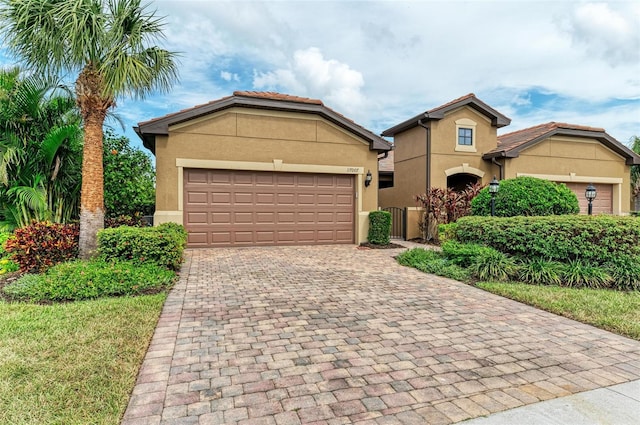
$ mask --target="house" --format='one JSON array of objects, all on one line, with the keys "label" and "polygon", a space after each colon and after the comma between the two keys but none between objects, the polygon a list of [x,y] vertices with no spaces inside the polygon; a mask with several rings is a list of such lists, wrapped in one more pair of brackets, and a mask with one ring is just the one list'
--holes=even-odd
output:
[{"label": "house", "polygon": [[[498,130],[510,124],[510,119],[480,100],[472,93],[426,111],[384,131],[381,135],[394,138],[394,151],[381,160],[385,179],[392,181],[392,186],[379,189],[380,207],[416,207],[414,196],[425,192],[427,187],[435,187],[461,189],[472,183],[488,184],[492,178],[507,179],[522,176],[531,176],[564,183],[577,194],[582,214],[587,212],[586,186],[592,183],[597,187],[597,196],[593,203],[594,213],[629,214],[631,204],[630,187],[630,165],[640,164],[640,157],[606,133],[604,129],[552,122],[498,136]],[[392,167],[393,177],[389,176]]]},{"label": "house", "polygon": [[156,200],[155,223],[174,222],[185,225],[188,232],[188,247],[198,247],[340,243],[359,243],[367,240],[369,211],[378,209],[377,157],[392,148],[387,141],[326,106],[319,100],[268,92],[237,91],[231,96],[140,123],[135,129],[145,145],[156,157]]}]

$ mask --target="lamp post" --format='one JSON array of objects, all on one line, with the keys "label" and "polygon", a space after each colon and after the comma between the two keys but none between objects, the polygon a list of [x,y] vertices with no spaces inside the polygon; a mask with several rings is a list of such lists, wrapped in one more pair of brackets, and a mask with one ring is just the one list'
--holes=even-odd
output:
[{"label": "lamp post", "polygon": [[597,194],[597,192],[596,188],[593,184],[589,184],[586,188],[585,192],[585,196],[588,201],[588,215],[592,215],[593,208],[592,201],[596,198]]},{"label": "lamp post", "polygon": [[491,197],[491,216],[495,216],[495,197],[499,190],[499,183],[495,176],[494,176],[490,183],[489,184],[489,190]]}]

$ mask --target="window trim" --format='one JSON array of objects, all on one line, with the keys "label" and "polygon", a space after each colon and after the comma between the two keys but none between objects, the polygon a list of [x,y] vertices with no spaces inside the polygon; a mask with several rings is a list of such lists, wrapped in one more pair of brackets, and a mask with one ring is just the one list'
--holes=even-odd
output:
[{"label": "window trim", "polygon": [[[455,151],[466,152],[477,152],[476,143],[476,135],[477,123],[474,121],[466,118],[462,118],[455,121],[456,125],[455,136]],[[459,135],[461,129],[466,129],[471,130],[471,145],[463,145],[459,144]]]}]

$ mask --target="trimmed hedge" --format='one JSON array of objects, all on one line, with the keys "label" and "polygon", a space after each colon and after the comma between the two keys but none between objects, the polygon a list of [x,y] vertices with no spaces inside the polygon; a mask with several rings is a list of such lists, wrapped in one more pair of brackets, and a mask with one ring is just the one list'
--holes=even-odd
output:
[{"label": "trimmed hedge", "polygon": [[156,227],[148,227],[144,228],[123,226],[115,228],[101,230],[98,234],[98,251],[101,257],[109,260],[114,259],[125,261],[135,261],[141,263],[152,263],[173,270],[178,270],[183,260],[183,252],[186,245],[187,234],[183,226],[172,223],[166,223]]},{"label": "trimmed hedge", "polygon": [[[520,177],[500,181],[499,191],[495,196],[495,215],[499,217],[528,216],[540,216],[574,214],[579,213],[579,205],[576,195],[566,185],[531,177]],[[484,187],[471,202],[472,215],[489,216],[491,212],[491,197],[488,187]]]},{"label": "trimmed hedge", "polygon": [[640,219],[633,217],[601,216],[565,216],[493,218],[477,217],[464,217],[458,220],[455,230],[456,239],[465,242],[486,245],[508,254],[532,258],[537,257],[564,262],[571,260],[582,259],[597,264],[604,264],[612,258],[620,256],[640,257]]},{"label": "trimmed hedge", "polygon": [[388,245],[390,242],[390,237],[392,214],[387,211],[371,211],[369,214],[369,225],[368,240],[371,244],[380,245]]}]

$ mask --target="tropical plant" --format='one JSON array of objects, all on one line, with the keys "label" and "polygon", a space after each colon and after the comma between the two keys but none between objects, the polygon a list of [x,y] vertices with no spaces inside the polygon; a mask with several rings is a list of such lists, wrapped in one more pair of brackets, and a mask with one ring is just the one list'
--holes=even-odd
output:
[{"label": "tropical plant", "polygon": [[[631,165],[631,179],[632,193],[632,197],[636,198],[640,198],[640,165]],[[640,156],[640,137],[636,136],[631,137],[632,150]]]},{"label": "tropical plant", "polygon": [[488,250],[484,250],[476,257],[474,261],[469,267],[470,272],[478,279],[484,281],[504,281],[516,276],[518,272],[518,268],[515,262],[514,258],[494,249],[489,248]]},{"label": "tropical plant", "polygon": [[80,189],[81,134],[75,100],[67,88],[59,84],[56,79],[23,74],[18,68],[0,70],[0,220],[10,228],[23,227],[34,221],[50,220],[56,222],[68,222],[77,218]]},{"label": "tropical plant", "polygon": [[423,239],[438,242],[438,225],[443,224],[453,223],[461,217],[471,214],[471,202],[478,194],[483,186],[479,183],[468,185],[463,191],[457,191],[451,188],[444,189],[435,187],[430,188],[426,193],[415,197],[416,202],[418,206],[424,209],[424,213],[419,223],[419,227],[423,235]]},{"label": "tropical plant", "polygon": [[30,67],[39,72],[56,75],[77,73],[75,85],[77,103],[80,109],[84,127],[80,224],[80,251],[82,259],[90,257],[95,253],[97,232],[104,226],[103,139],[103,123],[109,111],[116,106],[116,98],[120,96],[144,97],[155,90],[168,90],[177,77],[176,54],[149,44],[163,37],[164,21],[139,0],[0,0],[0,29],[8,50]]},{"label": "tropical plant", "polygon": [[547,260],[537,257],[524,260],[519,266],[518,279],[529,284],[546,285],[558,285],[562,282],[560,276],[563,269],[562,263],[555,261]]},{"label": "tropical plant", "polygon": [[[540,216],[574,214],[579,214],[579,207],[577,196],[566,185],[532,177],[525,176],[500,181],[499,191],[495,196],[495,215],[501,217],[526,216]],[[472,215],[490,216],[491,212],[491,195],[487,187],[478,193],[471,203]]]},{"label": "tropical plant", "polygon": [[119,217],[130,217],[134,219],[139,216],[152,214],[155,206],[155,172],[152,161],[148,154],[139,149],[132,146],[128,138],[124,136],[117,136],[108,130],[105,134],[103,159],[104,165],[104,190],[105,214],[107,219],[115,219]]}]

